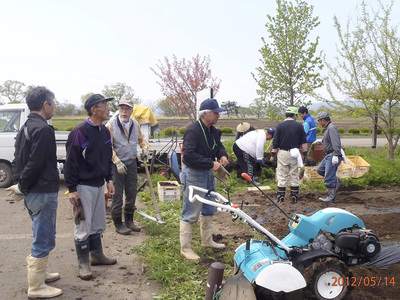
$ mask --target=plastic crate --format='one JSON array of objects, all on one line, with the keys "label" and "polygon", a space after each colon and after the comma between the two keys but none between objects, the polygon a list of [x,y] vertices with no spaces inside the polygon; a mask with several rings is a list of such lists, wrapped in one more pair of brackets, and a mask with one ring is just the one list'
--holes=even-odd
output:
[{"label": "plastic crate", "polygon": [[353,164],[352,173],[352,178],[358,178],[369,172],[370,166],[371,165],[362,158],[363,157],[357,156],[346,156],[347,160]]},{"label": "plastic crate", "polygon": [[158,184],[158,193],[160,201],[165,202],[175,200],[180,200],[180,184],[176,181],[159,181]]},{"label": "plastic crate", "polygon": [[354,164],[349,160],[348,159],[348,164],[347,164],[342,161],[338,168],[337,173],[336,172],[337,177],[342,178],[350,178],[352,177],[352,173]]},{"label": "plastic crate", "polygon": [[317,167],[315,166],[309,166],[305,167],[305,168],[303,180],[315,182],[323,182],[324,178],[324,177],[319,175],[316,170],[317,170]]}]

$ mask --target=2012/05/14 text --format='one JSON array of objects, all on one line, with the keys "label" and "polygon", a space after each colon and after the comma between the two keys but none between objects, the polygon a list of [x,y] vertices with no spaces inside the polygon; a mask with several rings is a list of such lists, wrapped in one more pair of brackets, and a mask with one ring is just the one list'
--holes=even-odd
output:
[{"label": "2012/05/14 text", "polygon": [[360,278],[354,277],[334,277],[336,276],[332,277],[333,281],[332,286],[341,286],[345,285],[354,287],[359,286],[366,286],[370,287],[379,286],[395,286],[395,277],[386,277],[364,276],[366,277],[362,276]]}]

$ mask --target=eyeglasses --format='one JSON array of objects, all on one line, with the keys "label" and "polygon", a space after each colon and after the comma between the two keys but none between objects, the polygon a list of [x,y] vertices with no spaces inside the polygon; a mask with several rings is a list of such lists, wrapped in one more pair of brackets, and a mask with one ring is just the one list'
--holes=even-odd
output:
[{"label": "eyeglasses", "polygon": [[103,108],[107,109],[110,108],[109,104],[101,105],[97,105],[97,104],[93,107],[98,108]]}]

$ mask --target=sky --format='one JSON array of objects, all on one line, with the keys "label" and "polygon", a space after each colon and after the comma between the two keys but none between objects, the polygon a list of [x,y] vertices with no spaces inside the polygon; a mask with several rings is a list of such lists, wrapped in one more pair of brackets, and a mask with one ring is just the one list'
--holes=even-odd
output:
[{"label": "sky", "polygon": [[[44,85],[54,92],[58,101],[79,104],[81,96],[91,92],[98,93],[107,85],[123,82],[132,87],[145,106],[163,98],[156,76],[149,68],[155,68],[159,61],[176,55],[178,59],[190,59],[198,54],[211,57],[212,75],[221,80],[220,92],[214,97],[220,102],[235,101],[242,106],[248,106],[256,97],[257,85],[251,74],[261,65],[259,49],[263,46],[261,38],[267,36],[266,27],[267,15],[276,15],[276,0],[270,0],[107,0],[0,0],[0,29],[1,33],[0,56],[0,84],[7,80],[17,80],[29,85]],[[329,61],[333,60],[338,39],[333,23],[334,14],[344,26],[348,17],[355,18],[358,0],[306,0],[309,4],[314,6],[314,16],[318,16],[321,23],[314,31],[313,35],[321,37],[318,51],[323,51]],[[392,17],[400,14],[400,0],[393,5]],[[372,5],[376,0],[366,0]]]}]

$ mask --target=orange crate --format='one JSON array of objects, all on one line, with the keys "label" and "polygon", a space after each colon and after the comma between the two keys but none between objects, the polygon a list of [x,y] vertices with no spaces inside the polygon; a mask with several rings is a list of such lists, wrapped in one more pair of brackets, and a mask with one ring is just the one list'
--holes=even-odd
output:
[{"label": "orange crate", "polygon": [[318,182],[323,182],[324,178],[324,177],[319,175],[316,170],[317,170],[317,167],[315,166],[306,166],[305,168],[304,175],[303,179],[307,181]]},{"label": "orange crate", "polygon": [[342,161],[338,168],[337,173],[336,172],[337,177],[342,178],[350,178],[352,177],[352,173],[354,164],[349,160],[348,159],[348,164],[347,164]]},{"label": "orange crate", "polygon": [[352,178],[358,178],[369,172],[370,166],[371,165],[362,158],[363,157],[357,156],[346,156],[347,160],[353,164],[352,173]]}]

